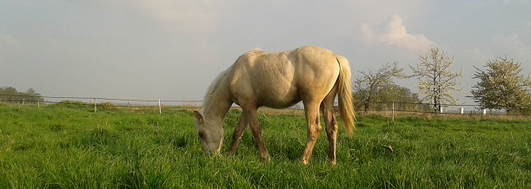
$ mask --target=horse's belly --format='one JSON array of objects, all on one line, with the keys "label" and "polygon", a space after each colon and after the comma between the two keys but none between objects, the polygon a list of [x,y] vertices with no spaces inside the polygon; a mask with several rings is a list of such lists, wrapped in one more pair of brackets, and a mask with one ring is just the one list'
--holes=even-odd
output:
[{"label": "horse's belly", "polygon": [[259,96],[258,105],[261,106],[265,106],[273,108],[287,108],[292,106],[301,101],[301,99],[298,94],[297,90],[294,88],[284,89],[276,88],[272,88],[268,90],[262,90],[258,96]]},{"label": "horse's belly", "polygon": [[265,106],[268,107],[281,109],[290,107],[301,101],[300,99],[279,99],[279,100],[269,103],[261,105],[261,106]]}]

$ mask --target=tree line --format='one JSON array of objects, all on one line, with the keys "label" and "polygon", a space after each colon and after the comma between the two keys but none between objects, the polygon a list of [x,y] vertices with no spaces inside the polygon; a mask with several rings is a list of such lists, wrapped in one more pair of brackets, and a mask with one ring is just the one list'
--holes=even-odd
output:
[{"label": "tree line", "polygon": [[[360,109],[362,108],[366,113],[374,108],[378,109],[382,102],[400,102],[403,104],[426,104],[430,107],[420,106],[420,109],[429,109],[438,114],[444,106],[453,105],[463,105],[460,101],[454,97],[453,92],[462,92],[462,88],[457,87],[460,83],[457,79],[463,76],[463,70],[457,72],[449,70],[454,61],[454,57],[450,57],[448,53],[438,48],[430,48],[425,55],[419,55],[419,62],[414,66],[409,65],[414,74],[408,75],[403,74],[403,68],[397,68],[397,62],[390,64],[386,64],[377,70],[361,71],[352,84],[355,107]],[[512,59],[499,57],[494,60],[490,60],[483,66],[485,70],[475,66],[476,72],[472,78],[480,80],[472,87],[471,96],[479,105],[481,109],[491,109],[504,110],[509,114],[531,114],[531,73],[526,78],[522,75],[521,63],[516,62]],[[394,79],[404,79],[407,78],[415,78],[419,81],[416,87],[419,93],[412,93],[409,89],[399,86],[394,83]]]},{"label": "tree line", "polygon": [[29,89],[25,92],[20,92],[15,89],[17,88],[11,87],[1,87],[0,90],[0,102],[19,103],[23,104],[21,103],[35,104],[39,102],[43,102],[44,100],[41,95],[31,88]]}]

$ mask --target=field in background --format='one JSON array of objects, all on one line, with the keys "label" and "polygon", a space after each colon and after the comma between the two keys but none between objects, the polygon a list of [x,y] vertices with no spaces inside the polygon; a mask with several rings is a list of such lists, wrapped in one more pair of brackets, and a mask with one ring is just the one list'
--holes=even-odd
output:
[{"label": "field in background", "polygon": [[[531,184],[531,119],[527,117],[505,119],[498,117],[467,116],[399,115],[394,122],[388,117],[380,115],[357,115],[357,130],[354,136],[347,136],[342,126],[338,136],[337,165],[333,166],[326,163],[328,145],[325,132],[321,132],[309,166],[301,165],[299,160],[306,140],[306,129],[304,117],[300,110],[288,110],[284,112],[278,110],[262,109],[259,117],[264,140],[271,156],[271,162],[261,163],[249,128],[245,132],[234,158],[206,156],[201,150],[193,123],[193,111],[198,107],[165,107],[160,115],[158,108],[149,107],[134,109],[124,109],[108,106],[94,112],[90,105],[79,103],[61,103],[47,106],[0,104],[0,188],[212,188],[228,187],[241,188],[455,188],[529,188]],[[233,108],[225,119],[225,141],[221,153],[226,153],[233,129],[237,122],[240,111]]]}]

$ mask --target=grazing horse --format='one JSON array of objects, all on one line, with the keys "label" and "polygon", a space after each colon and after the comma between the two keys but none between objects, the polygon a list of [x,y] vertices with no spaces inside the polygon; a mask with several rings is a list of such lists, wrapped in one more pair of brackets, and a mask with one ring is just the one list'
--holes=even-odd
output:
[{"label": "grazing horse", "polygon": [[352,104],[350,81],[351,76],[349,64],[346,58],[338,55],[329,50],[314,46],[304,46],[299,48],[282,52],[270,53],[256,49],[246,52],[237,59],[233,65],[219,75],[210,86],[204,100],[203,105],[199,111],[195,111],[195,125],[200,138],[203,151],[212,154],[219,154],[224,132],[222,127],[223,119],[234,102],[242,108],[242,114],[234,131],[231,144],[228,153],[229,157],[234,155],[238,143],[247,125],[250,125],[251,130],[259,151],[261,160],[265,161],[269,160],[269,155],[264,145],[257,115],[257,108],[264,106],[274,108],[286,108],[294,105],[302,100],[304,107],[307,126],[307,141],[302,157],[302,163],[307,164],[310,158],[317,138],[321,130],[320,117],[320,109],[323,114],[327,136],[329,143],[329,163],[336,164],[336,139],[338,128],[334,112],[334,100],[337,93],[338,99],[340,116],[344,126],[350,135],[354,126],[354,112]]}]

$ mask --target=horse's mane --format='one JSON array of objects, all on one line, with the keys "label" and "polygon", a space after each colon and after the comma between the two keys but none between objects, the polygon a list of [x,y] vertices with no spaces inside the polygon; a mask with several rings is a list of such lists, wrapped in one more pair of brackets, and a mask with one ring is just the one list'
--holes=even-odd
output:
[{"label": "horse's mane", "polygon": [[200,111],[198,112],[204,113],[205,106],[209,105],[210,104],[213,97],[213,94],[217,89],[226,75],[231,70],[232,66],[227,69],[219,74],[216,78],[210,85],[204,98],[203,104]]},{"label": "horse's mane", "polygon": [[[199,112],[203,114],[206,107],[210,105],[215,92],[221,84],[226,75],[230,72],[233,66],[230,66],[229,68],[219,74],[216,78],[210,85],[204,98],[202,107],[201,108]],[[254,55],[255,54],[259,54],[266,53],[258,48],[256,48],[251,50],[244,53],[244,55],[240,56],[238,59],[244,56],[254,56]],[[254,54],[252,55],[249,54]]]}]

